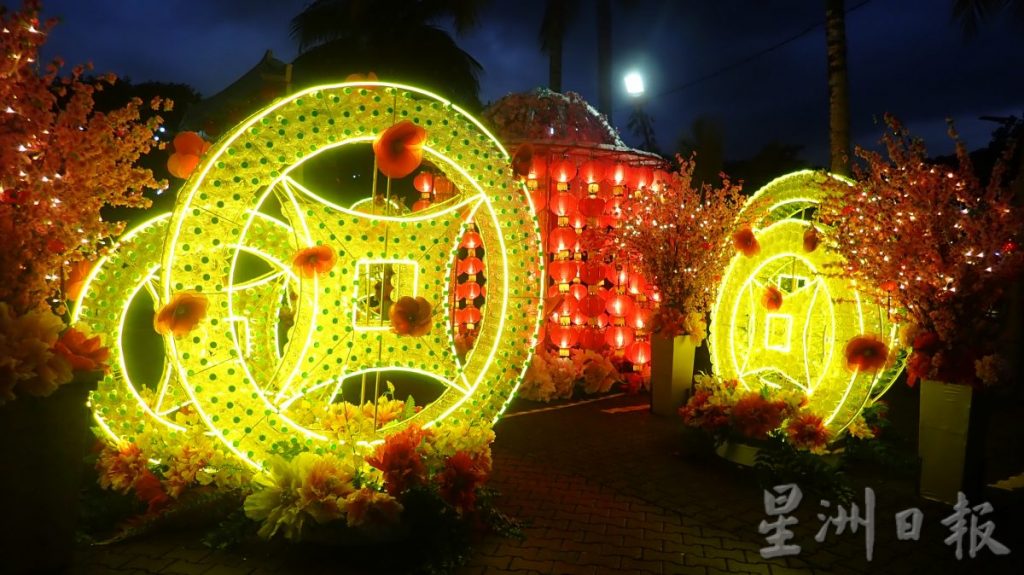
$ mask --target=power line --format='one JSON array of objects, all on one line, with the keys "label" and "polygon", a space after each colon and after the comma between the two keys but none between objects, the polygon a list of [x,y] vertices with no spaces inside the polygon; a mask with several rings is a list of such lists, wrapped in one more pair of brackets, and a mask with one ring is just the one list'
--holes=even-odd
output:
[{"label": "power line", "polygon": [[[738,60],[717,70],[696,78],[685,83],[665,91],[655,94],[653,98],[665,96],[678,92],[698,84],[715,78],[742,66],[760,57],[777,50],[795,41],[825,25],[826,21],[822,20],[787,38]],[[866,0],[846,10],[844,14],[849,14],[870,3],[871,0]],[[628,109],[630,106],[621,106],[618,110]]]}]

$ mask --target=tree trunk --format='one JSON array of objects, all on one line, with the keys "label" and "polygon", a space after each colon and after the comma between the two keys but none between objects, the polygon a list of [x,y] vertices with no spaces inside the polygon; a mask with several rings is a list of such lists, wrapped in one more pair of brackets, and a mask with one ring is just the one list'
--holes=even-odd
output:
[{"label": "tree trunk", "polygon": [[612,89],[612,31],[611,8],[610,0],[598,0],[596,7],[598,44],[597,49],[598,73],[598,103],[599,111],[606,115],[609,124],[612,123],[613,94]]},{"label": "tree trunk", "polygon": [[562,66],[563,38],[559,35],[550,39],[549,54],[549,89],[555,92],[562,93]]},{"label": "tree trunk", "polygon": [[833,173],[850,175],[850,121],[846,56],[845,13],[844,0],[826,0],[826,33],[830,120],[829,130],[830,136],[830,168]]}]

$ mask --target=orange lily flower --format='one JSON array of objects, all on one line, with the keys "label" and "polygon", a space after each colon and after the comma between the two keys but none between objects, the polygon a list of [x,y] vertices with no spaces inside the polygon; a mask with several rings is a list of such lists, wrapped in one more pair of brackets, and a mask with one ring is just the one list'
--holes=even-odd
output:
[{"label": "orange lily flower", "polygon": [[885,366],[888,360],[888,349],[884,341],[876,335],[868,334],[854,337],[848,343],[845,350],[848,369],[866,372],[875,372]]},{"label": "orange lily flower", "polygon": [[732,237],[734,246],[739,252],[748,257],[752,257],[756,255],[760,252],[760,246],[752,229],[750,224],[746,224],[740,229],[733,233]]},{"label": "orange lily flower", "polygon": [[169,303],[163,306],[154,317],[154,329],[161,335],[172,334],[176,337],[183,336],[195,329],[206,316],[209,303],[208,299],[200,294],[189,292],[181,292],[174,295]]},{"label": "orange lily flower", "polygon": [[106,362],[109,358],[110,350],[102,345],[100,337],[96,336],[89,338],[81,331],[72,327],[63,332],[53,347],[53,351],[64,357],[70,364],[73,370],[80,371],[93,371],[107,368]]},{"label": "orange lily flower", "polygon": [[293,258],[293,266],[297,273],[306,278],[310,278],[316,275],[321,275],[330,271],[336,263],[337,259],[335,252],[327,246],[319,245],[300,250]]},{"label": "orange lily flower", "polygon": [[431,305],[425,298],[404,296],[392,305],[389,310],[389,316],[393,331],[399,335],[421,336],[429,333],[432,325],[431,314]]},{"label": "orange lily flower", "polygon": [[418,168],[423,159],[423,146],[426,139],[426,131],[421,127],[407,120],[395,124],[382,133],[373,143],[373,149],[376,156],[378,168],[386,176],[390,178],[402,178],[409,175]]}]

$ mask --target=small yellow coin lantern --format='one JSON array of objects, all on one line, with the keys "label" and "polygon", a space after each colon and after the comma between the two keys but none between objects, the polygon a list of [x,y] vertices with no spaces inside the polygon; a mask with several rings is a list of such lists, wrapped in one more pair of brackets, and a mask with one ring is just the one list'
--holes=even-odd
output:
[{"label": "small yellow coin lantern", "polygon": [[[431,426],[446,418],[491,421],[501,413],[519,383],[538,327],[543,273],[539,228],[528,198],[509,171],[507,151],[473,118],[441,97],[411,87],[377,82],[320,86],[290,96],[255,114],[217,144],[179,193],[163,251],[160,299],[165,302],[181,291],[201,294],[210,301],[206,317],[192,332],[180,337],[165,336],[166,350],[185,395],[207,427],[237,456],[254,466],[298,444],[318,451],[337,449],[340,443],[291,411],[299,404],[360,403],[363,397],[344,397],[343,379],[366,374],[377,381],[370,399],[380,394],[380,372],[403,370],[427,377],[443,388],[438,398],[411,417],[360,439],[369,442],[411,423]],[[402,120],[426,129],[425,157],[461,191],[456,197],[411,214],[339,206],[303,186],[293,174],[308,159],[343,146],[370,146],[378,135]],[[451,328],[453,264],[467,220],[476,224],[487,250],[488,294],[475,346],[463,361],[456,356]],[[430,332],[418,337],[393,333],[387,315],[371,309],[366,295],[376,289],[386,269],[395,301],[404,296],[424,298],[432,308]],[[258,278],[242,278],[243,261],[252,253],[260,254],[266,238],[259,222],[276,214],[288,224],[289,255],[265,254],[279,269]],[[287,271],[296,252],[325,245],[337,256],[330,269],[302,275]],[[275,349],[253,349],[254,331],[277,337],[280,330],[261,323],[277,316],[283,304],[292,325]]]},{"label": "small yellow coin lantern", "polygon": [[[842,430],[869,404],[888,389],[902,370],[904,359],[898,349],[897,326],[891,321],[887,303],[870,301],[840,272],[841,257],[827,248],[825,241],[805,242],[812,224],[823,241],[829,230],[812,221],[814,210],[823,197],[823,178],[830,177],[815,171],[801,171],[773,180],[749,199],[738,219],[750,223],[761,249],[755,256],[735,255],[726,268],[712,313],[710,336],[711,355],[715,372],[725,378],[738,380],[743,388],[757,390],[766,385],[772,388],[801,391],[808,396],[809,408],[822,416],[834,434]],[[894,360],[876,372],[861,372],[848,368],[845,350],[849,341],[861,335],[874,335],[884,340]]]}]

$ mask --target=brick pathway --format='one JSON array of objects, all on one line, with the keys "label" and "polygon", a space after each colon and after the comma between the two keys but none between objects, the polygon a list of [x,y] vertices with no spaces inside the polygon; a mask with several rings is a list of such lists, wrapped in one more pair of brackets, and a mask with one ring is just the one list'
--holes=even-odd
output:
[{"label": "brick pathway", "polygon": [[[1021,493],[991,490],[986,494],[997,510],[989,517],[996,522],[995,538],[1014,550],[1009,557],[995,558],[983,550],[977,559],[956,561],[953,549],[942,542],[949,532],[938,522],[950,513],[949,507],[918,500],[907,481],[869,474],[862,479],[877,492],[876,530],[873,562],[866,562],[864,533],[836,535],[832,531],[823,545],[816,543],[818,502],[806,496],[800,509],[795,542],[803,547],[799,556],[765,561],[758,550],[766,544],[756,527],[765,517],[761,491],[751,470],[735,468],[710,454],[676,420],[655,418],[643,410],[607,413],[606,409],[640,404],[642,397],[621,397],[574,407],[507,418],[498,424],[493,485],[502,492],[499,508],[527,523],[522,541],[492,537],[477,545],[463,574],[540,573],[688,573],[710,575],[721,573],[758,573],[768,575],[796,573],[1024,573],[1024,498]],[[260,543],[228,553],[205,549],[187,532],[83,550],[75,573],[87,575],[163,574],[226,575],[353,573],[342,558],[347,551]],[[920,541],[897,541],[892,514],[907,507],[918,507],[926,514]]]}]

